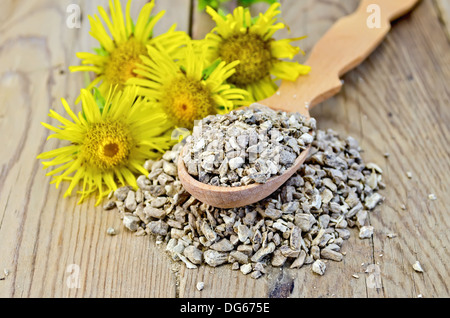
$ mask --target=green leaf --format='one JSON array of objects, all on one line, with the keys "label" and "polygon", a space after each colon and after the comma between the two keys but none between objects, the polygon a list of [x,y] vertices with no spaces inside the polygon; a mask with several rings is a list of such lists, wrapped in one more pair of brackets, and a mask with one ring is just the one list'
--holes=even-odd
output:
[{"label": "green leaf", "polygon": [[256,3],[261,2],[265,2],[269,4],[272,4],[277,2],[277,0],[238,0],[238,4],[244,7],[248,7]]},{"label": "green leaf", "polygon": [[[216,10],[216,11],[221,9],[221,4],[229,1],[231,0],[199,0],[198,3],[198,9],[201,11],[205,10],[207,6],[209,6]],[[263,2],[267,3],[272,4],[276,2],[279,2],[279,0],[238,0],[237,2],[239,6],[248,7],[249,7],[254,4],[259,2]],[[225,13],[224,16],[226,15]]]},{"label": "green leaf", "polygon": [[220,7],[217,11],[217,12],[221,17],[225,19],[228,13],[221,8]]},{"label": "green leaf", "polygon": [[131,34],[133,34],[134,36],[135,30],[135,24],[133,20],[131,22]]},{"label": "green leaf", "polygon": [[101,47],[99,48],[95,48],[93,49],[97,55],[102,56],[104,57],[109,56],[109,52],[108,51],[107,52],[105,48]]},{"label": "green leaf", "polygon": [[[247,25],[245,18],[244,20],[244,28],[248,28],[252,26],[259,18],[260,17],[252,17],[250,23],[250,25]],[[249,12],[250,11],[248,7],[247,7],[244,9],[245,13],[244,13],[246,16],[247,12]]]},{"label": "green leaf", "polygon": [[254,16],[256,17],[252,17],[251,21],[251,25],[253,25],[258,21],[259,17],[260,16]]},{"label": "green leaf", "polygon": [[209,66],[203,70],[202,77],[203,80],[207,80],[212,73],[218,66],[222,61],[220,58],[218,58]]},{"label": "green leaf", "polygon": [[205,10],[207,6],[209,6],[216,10],[218,9],[219,4],[217,0],[199,0],[198,3],[198,9],[201,11]]},{"label": "green leaf", "polygon": [[208,5],[217,11],[222,3],[224,3],[229,1],[231,0],[199,0],[198,3],[198,9],[201,11],[205,10]]},{"label": "green leaf", "polygon": [[101,94],[98,88],[96,87],[94,87],[93,90],[93,96],[96,103],[100,110],[100,113],[102,113],[105,106],[106,99],[105,101],[104,97]]},{"label": "green leaf", "polygon": [[[154,34],[154,31],[153,28],[149,35],[149,39],[153,38]],[[151,23],[154,18],[154,16],[150,16],[148,21],[147,24],[147,25]]]}]

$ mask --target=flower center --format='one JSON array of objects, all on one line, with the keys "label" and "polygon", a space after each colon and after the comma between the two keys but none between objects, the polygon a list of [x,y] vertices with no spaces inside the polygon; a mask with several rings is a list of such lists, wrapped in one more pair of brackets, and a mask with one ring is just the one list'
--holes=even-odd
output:
[{"label": "flower center", "polygon": [[141,63],[140,55],[148,55],[145,45],[134,38],[130,38],[129,40],[119,45],[111,54],[104,70],[105,76],[110,84],[123,86],[129,78],[136,77],[139,76],[133,72],[136,68],[136,63]]},{"label": "flower center", "polygon": [[117,154],[119,151],[119,147],[116,143],[112,143],[104,146],[103,151],[105,156],[108,157],[112,158],[117,155]]},{"label": "flower center", "polygon": [[272,64],[272,57],[269,45],[269,41],[264,41],[259,35],[250,33],[238,33],[229,37],[222,42],[219,48],[219,54],[220,58],[228,63],[238,60],[240,60],[240,64],[236,68],[236,73],[230,77],[229,81],[237,86],[241,87],[258,81],[269,75]]},{"label": "flower center", "polygon": [[91,126],[86,135],[83,146],[84,147],[83,152],[85,155],[86,162],[97,169],[106,170],[113,168],[126,163],[132,147],[133,143],[130,133],[125,124],[118,122],[106,122],[102,123],[98,123]]},{"label": "flower center", "polygon": [[169,117],[176,126],[191,129],[193,126],[195,120],[199,120],[211,114],[215,113],[214,101],[212,100],[210,91],[199,81],[180,76],[169,82],[162,87],[162,93],[163,91],[161,102],[165,111]]}]

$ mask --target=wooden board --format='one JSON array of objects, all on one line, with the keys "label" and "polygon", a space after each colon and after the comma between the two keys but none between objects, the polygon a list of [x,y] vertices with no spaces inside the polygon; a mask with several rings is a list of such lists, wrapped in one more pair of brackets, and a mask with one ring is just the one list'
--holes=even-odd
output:
[{"label": "wooden board", "polygon": [[[327,262],[327,273],[322,278],[312,274],[308,266],[298,270],[274,269],[258,281],[231,270],[229,266],[214,268],[204,266],[192,271],[173,264],[150,237],[137,237],[123,229],[117,213],[95,208],[93,199],[81,205],[76,205],[76,198],[62,199],[65,187],[54,189],[35,156],[58,145],[56,141],[45,142],[49,133],[40,125],[41,121],[53,123],[46,115],[51,107],[62,113],[61,96],[73,101],[83,84],[82,74],[68,74],[67,67],[78,63],[74,52],[90,50],[96,44],[89,36],[86,15],[96,13],[96,5],[104,5],[108,1],[12,0],[2,2],[0,13],[0,131],[2,138],[0,153],[0,279],[7,268],[9,274],[0,283],[0,297],[385,297],[450,297],[450,277],[448,245],[450,247],[449,182],[450,90],[450,50],[445,2],[424,0],[410,15],[396,22],[385,41],[366,62],[344,77],[345,84],[340,94],[318,106],[312,112],[321,129],[332,129],[360,140],[366,162],[373,161],[383,167],[386,189],[382,193],[387,199],[369,216],[375,231],[373,240],[358,240],[356,230],[342,248],[346,253],[343,263]],[[307,52],[337,19],[352,12],[359,5],[357,0],[340,1],[282,0],[283,17],[291,30],[290,36],[309,35],[308,39],[298,43]],[[157,10],[166,9],[167,15],[157,32],[162,32],[173,23],[200,39],[212,25],[207,16],[197,11],[188,0],[157,1]],[[72,3],[79,4],[83,15],[81,29],[71,29],[66,26],[67,6]],[[410,265],[420,260],[425,272],[417,274]],[[106,236],[106,229],[112,226],[120,230],[116,237]],[[144,0],[133,3],[134,17]],[[201,280],[206,288],[200,292],[195,287]],[[437,201],[428,200],[429,193],[436,193]],[[70,281],[78,274],[79,286]],[[388,239],[388,233],[397,233],[397,238]],[[407,170],[412,172],[412,180],[406,176]],[[387,152],[391,153],[388,160],[382,155]]]}]

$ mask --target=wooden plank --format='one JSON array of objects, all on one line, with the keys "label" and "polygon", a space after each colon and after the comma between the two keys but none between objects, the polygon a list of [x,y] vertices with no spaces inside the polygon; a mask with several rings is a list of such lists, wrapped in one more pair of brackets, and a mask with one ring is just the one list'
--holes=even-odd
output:
[{"label": "wooden plank", "polygon": [[[229,266],[214,268],[204,266],[192,271],[173,263],[149,237],[136,237],[124,230],[116,212],[106,212],[101,208],[95,208],[93,199],[81,205],[76,205],[76,198],[61,199],[67,184],[56,190],[35,158],[42,151],[53,149],[58,143],[53,140],[46,142],[48,132],[40,125],[40,121],[55,123],[46,116],[50,107],[63,114],[60,97],[65,97],[72,103],[83,84],[82,74],[68,74],[67,67],[78,63],[74,53],[78,51],[89,51],[96,43],[89,37],[85,14],[96,13],[96,6],[108,1],[85,1],[28,0],[24,1],[4,1],[0,14],[0,129],[3,139],[0,155],[0,278],[5,268],[10,274],[0,282],[0,297],[418,297],[449,297],[449,257],[447,251],[450,240],[448,206],[449,155],[448,144],[450,113],[448,109],[450,93],[446,85],[450,79],[449,43],[432,1],[423,1],[410,16],[397,22],[385,42],[367,61],[344,78],[345,83],[342,93],[312,110],[321,129],[332,128],[345,135],[351,135],[361,141],[365,160],[375,162],[383,168],[386,188],[382,193],[386,198],[386,202],[371,213],[371,223],[375,229],[374,240],[358,240],[356,229],[343,247],[347,257],[341,263],[327,262],[327,273],[322,278],[312,274],[308,266],[298,270],[274,269],[258,281],[231,270]],[[308,39],[298,43],[307,53],[324,32],[340,17],[349,14],[356,8],[358,0],[344,1],[285,0],[283,4],[283,18],[292,30],[279,37],[309,35]],[[158,32],[162,32],[173,23],[178,22],[178,29],[187,30],[189,25],[189,0],[179,0],[176,4],[158,1],[156,11],[166,8],[167,14]],[[66,8],[69,3],[80,4],[84,17],[80,29],[68,29]],[[199,39],[210,30],[211,23],[202,21],[194,10],[192,34]],[[426,272],[417,274],[410,265],[418,259]],[[119,230],[119,235],[112,237],[106,235],[106,229],[112,226]],[[137,13],[144,0],[134,0],[132,14]],[[71,284],[70,278],[76,278],[78,269],[80,288]],[[195,287],[201,280],[206,288],[200,292]],[[428,200],[428,193],[436,193],[437,201]],[[395,239],[386,238],[388,233],[398,233]],[[406,171],[412,171],[413,179],[406,178]],[[387,160],[383,155],[386,151],[391,154]]]},{"label": "wooden plank", "polygon": [[[305,0],[299,1],[283,0],[281,1],[282,18],[282,22],[286,24],[287,28],[276,32],[276,38],[293,38],[307,35],[306,39],[293,43],[303,49],[306,53],[311,51],[315,44],[320,38],[338,19],[351,13],[357,8],[359,1],[355,0],[345,1],[323,1]],[[264,11],[268,8],[268,4],[264,3],[259,3],[251,7],[252,14],[256,15]],[[307,57],[300,54],[295,58],[300,62],[304,62]]]},{"label": "wooden plank", "polygon": [[[158,35],[167,31],[173,24],[177,25],[177,30],[185,31],[189,33],[190,29],[191,0],[172,0],[168,1],[155,1],[155,7],[154,12],[159,12],[163,10],[166,12],[164,16],[160,21],[155,27],[155,35]],[[145,1],[147,0],[140,0]]]},{"label": "wooden plank", "polygon": [[[327,262],[327,270],[324,277],[319,277],[311,272],[310,266],[297,270],[290,270],[288,275],[293,286],[292,293],[280,296],[288,297],[368,297],[367,278],[365,274],[366,269],[372,264],[372,245],[370,241],[358,239],[358,232],[355,228],[351,233],[351,238],[343,244],[342,251],[346,254],[343,261],[338,263],[330,261]],[[279,33],[280,38],[285,37],[295,37],[307,35],[307,38],[296,43],[306,52],[306,56],[297,55],[296,60],[302,63],[306,61],[308,54],[315,44],[338,19],[352,13],[357,7],[360,1],[329,1],[325,2],[319,1],[286,1],[283,5],[289,5],[290,10],[285,11],[283,18],[289,29]],[[360,140],[361,136],[348,130],[349,123],[356,122],[361,115],[354,111],[349,113],[350,117],[338,119],[336,112],[344,106],[348,107],[349,100],[340,95],[329,100],[313,109],[311,115],[315,117],[318,121],[320,129],[333,129],[344,135],[350,135]],[[330,122],[324,122],[322,111],[325,104],[331,105],[333,112]],[[272,290],[276,290],[278,286],[278,281],[272,281]]]},{"label": "wooden plank", "polygon": [[[449,80],[448,68],[440,68],[448,63],[448,47],[430,2],[421,4],[411,16],[395,23],[394,28],[384,44],[362,65],[345,77],[344,89],[339,95],[314,109],[313,114],[322,129],[332,128],[345,135],[351,135],[360,140],[365,151],[364,158],[380,164],[385,171],[384,176],[387,188],[383,193],[386,197],[386,203],[371,213],[371,223],[376,228],[373,240],[358,240],[356,230],[352,231],[352,238],[342,247],[347,255],[342,263],[328,262],[327,274],[323,277],[313,276],[308,267],[301,270],[274,270],[266,277],[268,286],[263,292],[272,297],[417,297],[420,293],[426,297],[445,296],[449,294],[447,283],[443,277],[448,277],[447,257],[439,253],[448,243],[448,214],[440,216],[440,225],[436,225],[437,217],[446,210],[446,186],[441,187],[442,180],[448,177],[448,153],[446,158],[444,151],[449,128],[444,126],[445,120],[437,120],[427,105],[433,105],[434,112],[448,118],[449,114],[445,107],[448,103],[449,93],[443,84]],[[290,27],[291,33],[280,33],[280,37],[308,35],[307,39],[298,44],[307,52],[327,29],[340,17],[352,13],[359,1],[283,1],[283,19]],[[251,278],[241,278],[236,283],[236,288],[226,294],[220,289],[208,290],[208,296],[232,296],[239,290],[244,290]],[[428,273],[421,274],[413,272],[411,264],[424,253],[422,263],[427,264]],[[441,160],[436,166],[430,167],[428,160],[430,153],[436,153]],[[427,201],[426,189],[432,188],[440,200],[431,202]],[[406,177],[406,164],[417,178],[415,183]],[[393,232],[406,234],[391,240],[386,235]],[[195,275],[188,272],[184,279],[194,282]],[[424,133],[420,134],[413,127],[424,127]],[[256,294],[256,288],[245,294],[251,297]],[[390,160],[383,157],[385,152],[391,152]],[[427,222],[422,221],[424,209],[427,213]],[[400,209],[402,203],[407,204],[407,212]],[[423,178],[422,173],[427,170],[428,178]],[[399,119],[399,115],[406,115],[407,120]],[[441,84],[431,88],[436,80]],[[417,224],[421,224],[421,231],[417,232]],[[396,115],[391,115],[395,104]],[[417,49],[412,52],[409,48],[413,46]],[[298,57],[301,63],[306,57]],[[359,278],[353,278],[352,274],[357,274]],[[415,160],[410,162],[413,153]],[[440,233],[434,236],[435,229]],[[196,292],[188,295],[200,295]]]},{"label": "wooden plank", "polygon": [[440,20],[442,24],[444,29],[446,30],[446,34],[449,41],[450,41],[450,2],[445,0],[434,0],[435,7],[437,11]]},{"label": "wooden plank", "polygon": [[[204,266],[194,270],[190,270],[183,266],[181,267],[179,276],[180,280],[179,284],[180,288],[179,297],[184,298],[263,298],[267,296],[268,292],[268,286],[266,278],[255,280],[245,276],[239,271],[235,271],[231,270],[231,265],[228,265],[215,268]],[[206,285],[202,291],[198,291],[196,287],[198,282],[202,282]]]},{"label": "wooden plank", "polygon": [[[442,254],[448,244],[448,213],[446,213],[448,186],[445,181],[448,177],[448,151],[444,148],[448,141],[448,109],[449,91],[445,84],[449,78],[448,45],[430,3],[425,1],[410,16],[397,22],[385,42],[365,63],[346,76],[344,90],[340,95],[313,110],[320,126],[326,128],[333,127],[360,140],[367,160],[378,162],[385,172],[384,177],[387,187],[383,193],[386,197],[385,203],[371,214],[371,222],[375,229],[373,241],[372,255],[369,259],[372,271],[365,274],[367,297],[416,297],[421,294],[425,297],[447,297],[449,293],[445,277],[449,277],[448,256]],[[415,273],[411,266],[418,259],[427,269],[424,274]],[[368,279],[376,274],[381,278],[381,288],[371,288]],[[430,202],[427,197],[429,193],[435,193],[440,200]],[[397,233],[398,237],[391,240],[386,237],[390,233]],[[410,180],[405,174],[410,170],[414,177]],[[385,152],[391,153],[389,159],[382,158]],[[349,252],[346,258],[359,256]],[[407,206],[405,211],[400,208],[403,203]],[[417,48],[413,53],[411,47]]]},{"label": "wooden plank", "polygon": [[194,0],[193,3],[192,14],[191,37],[196,40],[203,39],[207,33],[209,33],[215,25],[214,21],[211,18],[204,10],[199,10],[198,4],[198,0]]},{"label": "wooden plank", "polygon": [[[117,214],[105,212],[101,207],[95,208],[93,199],[82,205],[76,205],[76,198],[62,199],[66,185],[57,190],[51,185],[36,157],[40,152],[52,149],[59,144],[55,141],[45,142],[49,132],[40,125],[40,121],[55,123],[46,116],[50,107],[64,114],[59,98],[66,97],[70,103],[74,100],[83,84],[82,74],[68,74],[67,67],[80,63],[75,56],[76,51],[89,51],[96,43],[88,35],[88,26],[86,15],[96,13],[96,5],[104,5],[108,1],[78,1],[83,15],[81,29],[69,29],[66,24],[68,1],[46,1],[8,2],[3,4],[2,13],[6,13],[0,27],[0,117],[0,127],[4,140],[0,152],[0,270],[7,269],[10,273],[0,284],[0,297],[176,297],[175,278],[166,257],[149,238],[138,238],[124,231]],[[176,20],[182,28],[187,26],[188,16],[181,9]],[[107,228],[112,226],[119,230],[119,235],[112,237],[106,235]],[[70,283],[78,276],[80,285]],[[133,8],[138,10],[139,1],[134,1]]]},{"label": "wooden plank", "polygon": [[[221,288],[210,288],[207,293],[199,293],[194,290],[186,290],[186,296],[191,297],[234,297],[242,293],[247,297],[304,297],[319,296],[366,297],[366,290],[364,280],[353,279],[349,288],[339,291],[339,278],[344,270],[350,281],[352,274],[364,272],[360,264],[369,262],[372,254],[370,245],[367,241],[362,241],[352,238],[344,248],[344,251],[348,251],[348,255],[352,255],[355,250],[358,257],[346,257],[345,261],[340,264],[334,263],[330,264],[326,275],[331,278],[325,280],[312,274],[309,266],[300,270],[274,269],[264,278],[266,286],[262,288],[257,285],[261,279],[255,283],[253,279],[241,275],[236,277],[235,289]],[[282,20],[290,27],[290,32],[284,30],[277,33],[278,38],[303,36],[308,34],[308,38],[298,43],[307,53],[314,44],[328,29],[337,19],[352,12],[357,5],[359,1],[346,1],[344,5],[337,1],[324,3],[316,1],[282,1]],[[199,24],[195,19],[193,27],[198,35],[206,34],[211,26],[205,27],[204,19]],[[253,16],[267,9],[267,4],[259,4],[251,8]],[[195,280],[196,274],[188,270],[182,277],[192,285]],[[219,273],[231,279],[234,274],[224,272],[220,269],[211,270],[215,275]],[[298,55],[297,60],[301,62],[305,60],[304,56]],[[248,289],[250,283],[253,288]],[[210,279],[216,279],[212,275]],[[358,234],[353,232],[354,236]]]},{"label": "wooden plank", "polygon": [[[447,52],[449,48],[430,1],[423,1],[410,17],[396,24],[394,31],[368,67],[381,84],[378,89],[378,102],[374,99],[364,98],[365,113],[369,119],[363,129],[364,136],[373,135],[372,131],[378,131],[373,141],[365,140],[376,148],[383,144],[392,155],[386,163],[388,183],[393,191],[386,191],[386,209],[380,209],[376,218],[372,218],[375,227],[381,230],[374,238],[375,257],[383,266],[381,270],[386,297],[415,297],[420,294],[426,297],[449,297],[448,279],[449,275],[448,254],[444,253],[449,241],[449,230],[448,199],[449,155],[447,147],[448,143],[450,114],[448,110],[450,92],[447,86],[450,76],[450,57]],[[411,266],[416,260],[420,261],[426,271],[422,274],[414,272]],[[399,237],[393,240],[386,239],[384,230],[398,233]],[[439,200],[433,202],[427,198],[430,193],[435,193]],[[382,122],[386,130],[380,131],[376,122]],[[413,176],[410,181],[406,176],[406,171],[411,171]],[[361,96],[366,96],[367,89],[362,88]],[[409,49],[413,46],[421,48],[414,52]],[[401,204],[407,205],[405,211],[400,208]],[[392,76],[381,75],[391,72]],[[379,253],[383,253],[383,257],[378,257]],[[384,251],[385,245],[389,250]]]}]

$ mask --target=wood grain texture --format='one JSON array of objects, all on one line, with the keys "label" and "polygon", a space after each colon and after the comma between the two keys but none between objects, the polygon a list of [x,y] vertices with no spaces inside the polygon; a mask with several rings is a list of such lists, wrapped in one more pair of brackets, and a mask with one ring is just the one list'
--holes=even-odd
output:
[{"label": "wood grain texture", "polygon": [[[365,161],[374,161],[382,167],[386,188],[382,193],[387,199],[369,215],[375,230],[373,240],[359,240],[354,229],[351,239],[342,246],[347,255],[341,263],[327,262],[327,273],[322,278],[312,274],[308,266],[298,270],[274,269],[258,281],[231,270],[229,266],[214,268],[203,266],[193,271],[173,264],[150,237],[137,237],[123,229],[118,214],[94,207],[94,199],[76,206],[76,198],[62,199],[65,187],[56,190],[35,158],[42,151],[53,149],[58,143],[54,140],[46,142],[48,132],[40,125],[40,121],[54,123],[46,116],[50,107],[62,113],[60,98],[65,96],[71,104],[83,84],[82,74],[68,74],[68,66],[77,64],[76,51],[89,51],[96,44],[89,36],[86,14],[93,14],[97,5],[104,5],[107,1],[11,0],[2,2],[0,13],[0,132],[3,138],[0,150],[0,279],[7,268],[10,274],[0,281],[0,297],[418,297],[450,297],[449,245],[450,241],[449,191],[450,163],[448,150],[450,131],[450,90],[450,46],[442,16],[434,1],[423,0],[412,14],[396,22],[382,45],[361,65],[343,77],[344,85],[340,94],[316,107],[312,112],[322,130],[331,128],[345,135],[352,135],[362,143]],[[283,18],[290,26],[290,36],[309,35],[308,39],[299,43],[307,53],[318,40],[337,19],[354,11],[360,1],[318,0],[284,0],[282,4]],[[207,32],[208,18],[192,9],[188,0],[157,1],[157,10],[166,8],[168,20],[161,25],[160,33],[172,23],[199,38]],[[69,3],[79,3],[84,18],[80,29],[68,29],[66,8]],[[69,288],[67,283],[74,273],[71,264],[79,266],[80,288]],[[417,274],[410,265],[420,260],[425,272]],[[106,236],[106,229],[112,226],[120,230],[115,237]],[[201,280],[206,288],[200,292],[194,286]],[[144,0],[133,3],[134,15]],[[436,193],[437,201],[428,200],[429,193]],[[388,233],[398,233],[396,238],[386,238]],[[407,178],[406,171],[412,171],[412,179]],[[297,58],[304,63],[307,56]],[[391,155],[386,159],[383,155],[386,151]]]},{"label": "wood grain texture", "polygon": [[444,29],[445,29],[448,40],[450,41],[450,2],[445,0],[434,0],[435,8],[436,8],[439,19],[442,24]]}]

